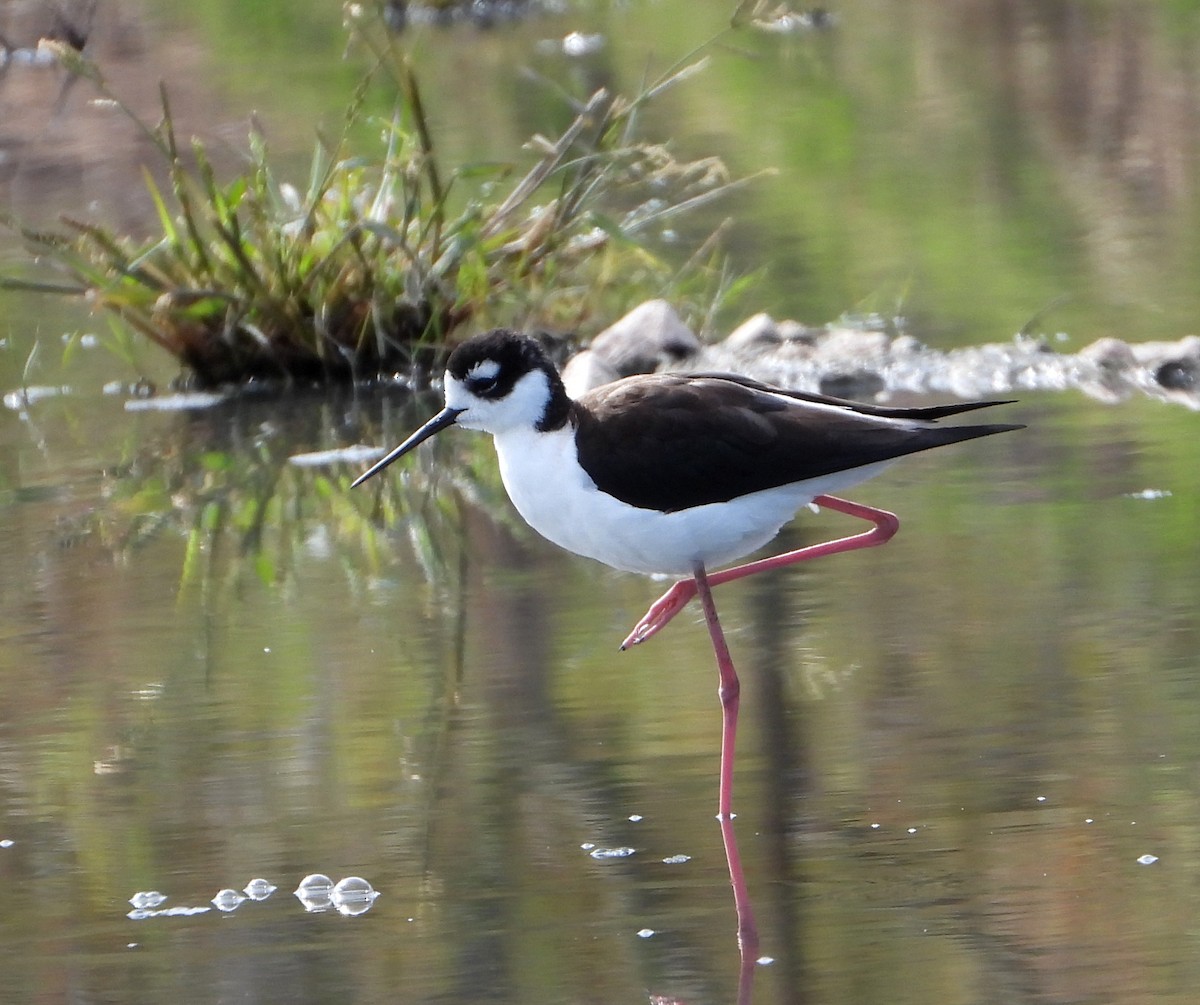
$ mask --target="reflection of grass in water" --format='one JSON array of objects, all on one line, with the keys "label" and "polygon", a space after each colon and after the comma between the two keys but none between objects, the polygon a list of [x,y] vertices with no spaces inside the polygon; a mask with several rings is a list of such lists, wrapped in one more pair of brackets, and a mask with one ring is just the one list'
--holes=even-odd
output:
[{"label": "reflection of grass in water", "polygon": [[[346,434],[362,442],[386,442],[397,433],[354,414],[355,404],[307,395],[281,410],[281,400],[237,400],[183,417],[174,431],[137,447],[132,459],[106,476],[105,505],[90,518],[92,531],[113,553],[128,557],[164,535],[186,538],[180,573],[180,590],[219,591],[238,588],[249,575],[280,589],[293,583],[298,563],[307,555],[336,561],[355,589],[370,589],[396,561],[412,562],[412,554],[397,555],[393,534],[403,533],[430,583],[451,583],[458,571],[463,506],[477,504],[498,511],[502,493],[494,463],[484,462],[489,446],[484,439],[431,445],[399,472],[364,490],[349,492],[349,484],[363,464],[338,462],[321,468],[293,465],[288,458],[303,449],[335,449],[346,446]],[[451,448],[458,452],[454,464],[444,456]]]},{"label": "reflection of grass in water", "polygon": [[35,254],[67,274],[70,283],[10,278],[7,285],[56,293],[78,293],[178,359],[200,387],[255,378],[343,381],[405,371],[467,321],[574,328],[591,317],[607,317],[647,296],[668,294],[701,312],[729,289],[707,241],[678,274],[646,247],[646,236],[733,187],[716,159],[678,163],[664,147],[635,139],[639,111],[653,96],[687,76],[692,68],[677,69],[630,101],[599,91],[577,105],[575,117],[557,137],[532,136],[533,165],[514,180],[512,164],[446,166],[435,149],[419,86],[406,53],[366,13],[350,19],[353,33],[395,82],[400,98],[390,121],[379,123],[385,149],[376,163],[349,152],[346,138],[362,116],[370,77],[356,89],[340,139],[318,142],[303,191],[275,175],[262,133],[252,129],[246,167],[229,182],[220,183],[203,144],[180,145],[164,87],[160,125],[142,123],[109,89],[98,67],[67,45],[46,43],[63,65],[132,117],[161,156],[169,178],[168,192],[148,180],[161,234],[146,243],[88,222],[67,219],[68,235],[21,230]]}]

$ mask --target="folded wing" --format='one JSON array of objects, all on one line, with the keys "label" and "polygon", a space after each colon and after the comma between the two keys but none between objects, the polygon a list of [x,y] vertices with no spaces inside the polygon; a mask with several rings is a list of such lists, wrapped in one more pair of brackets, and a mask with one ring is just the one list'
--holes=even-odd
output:
[{"label": "folded wing", "polygon": [[745,378],[714,374],[634,376],[593,390],[574,404],[573,416],[582,465],[600,489],[633,506],[670,512],[698,505],[727,501],[750,493],[836,473],[953,443],[1022,427],[1009,424],[938,426],[933,420],[1003,402],[974,402],[913,408],[867,405],[810,393],[780,390]]}]

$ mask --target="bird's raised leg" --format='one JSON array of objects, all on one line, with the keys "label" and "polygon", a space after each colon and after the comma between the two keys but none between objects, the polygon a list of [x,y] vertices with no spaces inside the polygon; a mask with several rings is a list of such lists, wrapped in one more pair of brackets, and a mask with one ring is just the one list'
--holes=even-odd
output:
[{"label": "bird's raised leg", "polygon": [[710,579],[701,563],[697,563],[694,572],[694,583],[703,608],[719,672],[719,696],[722,708],[722,731],[718,799],[718,815],[733,892],[738,924],[738,938],[743,960],[752,959],[757,952],[758,934],[733,828],[732,793],[740,685],[718,617],[710,586]]},{"label": "bird's raised leg", "polygon": [[[890,512],[824,494],[812,500],[816,505],[870,521],[875,526],[861,534],[821,543],[717,572],[706,577],[709,585],[714,586],[761,572],[824,556],[883,544],[895,534],[899,526],[898,518]],[[696,580],[680,580],[652,605],[621,645],[622,650],[645,641],[665,627],[697,594]]]}]

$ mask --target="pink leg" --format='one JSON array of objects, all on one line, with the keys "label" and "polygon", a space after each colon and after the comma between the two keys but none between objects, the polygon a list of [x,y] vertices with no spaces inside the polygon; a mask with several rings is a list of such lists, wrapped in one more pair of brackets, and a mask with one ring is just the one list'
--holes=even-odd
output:
[{"label": "pink leg", "polygon": [[[818,496],[813,500],[817,505],[867,520],[874,524],[873,528],[860,534],[814,545],[714,573],[707,577],[708,584],[715,586],[761,572],[779,568],[802,561],[839,553],[883,544],[895,534],[899,526],[898,518],[890,512],[830,496]],[[695,580],[680,580],[653,604],[621,645],[622,651],[645,641],[665,627],[698,592]]]},{"label": "pink leg", "polygon": [[735,908],[738,920],[738,938],[744,965],[757,954],[758,934],[733,828],[732,795],[736,733],[739,705],[740,685],[717,614],[708,577],[702,564],[696,563],[694,582],[702,604],[719,671],[719,696],[722,708],[722,736],[718,801],[718,815],[734,897]]}]

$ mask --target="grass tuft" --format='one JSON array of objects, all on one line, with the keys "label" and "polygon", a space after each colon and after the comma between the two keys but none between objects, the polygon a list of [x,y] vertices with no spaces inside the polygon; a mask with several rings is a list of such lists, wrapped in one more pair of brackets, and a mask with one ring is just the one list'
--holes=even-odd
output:
[{"label": "grass tuft", "polygon": [[136,122],[164,159],[166,186],[145,175],[159,231],[148,240],[117,234],[90,222],[64,218],[62,233],[19,228],[34,258],[54,264],[54,279],[0,278],[0,286],[79,295],[181,361],[193,386],[206,387],[255,379],[331,382],[379,378],[435,364],[438,353],[466,322],[573,329],[665,290],[729,289],[715,255],[695,256],[682,272],[670,269],[645,243],[657,227],[738,187],[715,158],[681,164],[665,146],[636,139],[636,118],[643,103],[692,74],[698,64],[681,65],[631,100],[596,91],[557,137],[534,136],[524,148],[533,162],[520,174],[510,164],[449,168],[439,161],[416,74],[389,35],[350,25],[398,85],[398,107],[380,126],[383,149],[374,162],[349,151],[349,137],[362,118],[371,78],[364,79],[349,103],[341,137],[317,140],[304,190],[277,177],[262,133],[251,129],[246,166],[229,180],[220,180],[201,141],[180,144],[165,87],[161,92],[162,121],[151,127],[111,93],[100,69],[72,48],[55,47],[63,66],[92,85]]}]

